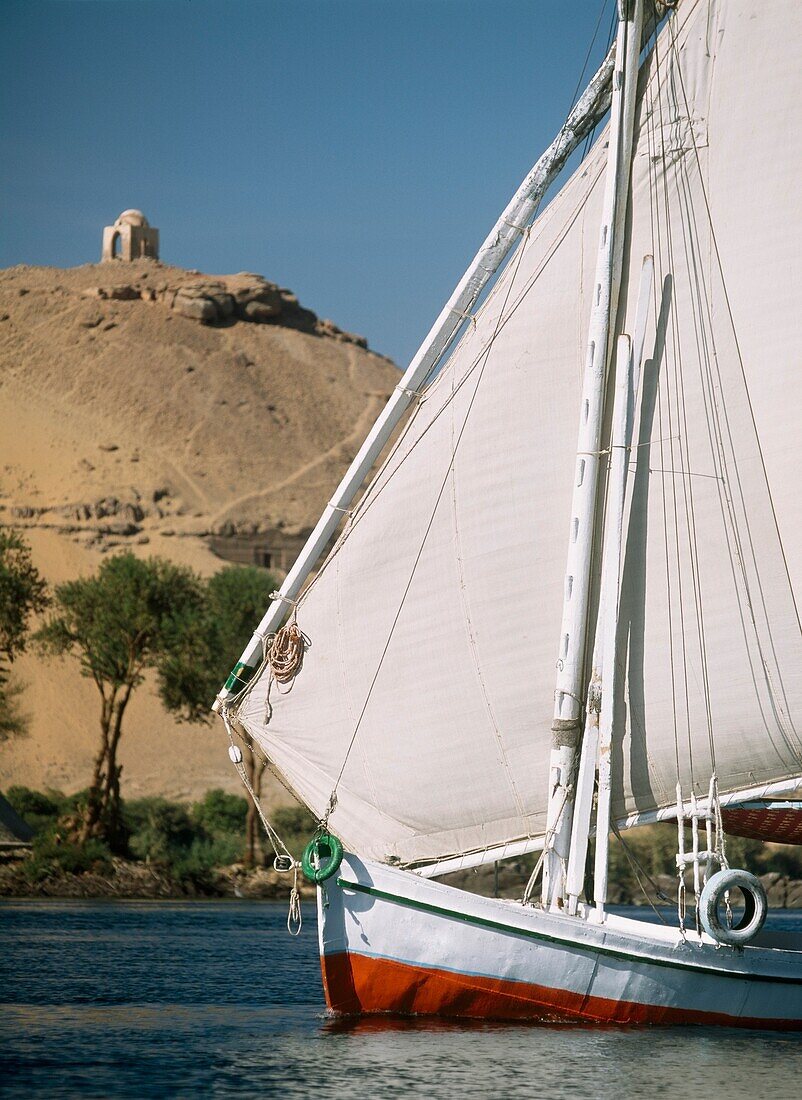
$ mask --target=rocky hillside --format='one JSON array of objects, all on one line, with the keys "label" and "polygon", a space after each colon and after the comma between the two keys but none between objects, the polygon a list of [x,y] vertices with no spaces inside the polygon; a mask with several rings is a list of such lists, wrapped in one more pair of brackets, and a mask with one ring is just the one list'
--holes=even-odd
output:
[{"label": "rocky hillside", "polygon": [[[210,537],[276,531],[299,536],[312,524],[399,377],[394,364],[368,350],[365,342],[302,307],[292,293],[256,275],[208,276],[144,260],[63,269],[16,267],[0,273],[0,523],[24,528],[42,573],[53,583],[91,571],[106,552],[129,548],[140,554],[160,553],[209,573],[222,565],[209,548]],[[71,665],[47,664],[28,654],[18,665],[18,676],[27,683],[25,706],[31,717],[29,737],[0,746],[0,789],[14,782],[72,789],[85,783],[93,743],[97,705],[93,690]],[[213,733],[176,725],[164,716],[153,695],[145,691],[133,704],[124,758],[123,784],[129,795],[155,793],[188,798],[224,781],[231,787],[223,742]]]}]

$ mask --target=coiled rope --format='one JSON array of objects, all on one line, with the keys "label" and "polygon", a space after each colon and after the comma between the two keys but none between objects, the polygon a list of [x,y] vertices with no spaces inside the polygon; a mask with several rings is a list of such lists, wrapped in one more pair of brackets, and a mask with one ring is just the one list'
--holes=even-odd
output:
[{"label": "coiled rope", "polygon": [[[306,649],[311,646],[311,641],[297,625],[295,610],[291,620],[272,635],[268,635],[263,641],[263,667],[268,667],[269,675],[265,700],[266,712],[265,719],[268,723],[273,713],[270,698],[273,683],[277,684],[280,694],[290,694],[296,677],[301,670]],[[285,691],[281,691],[281,685],[289,685]]]},{"label": "coiled rope", "polygon": [[302,666],[305,650],[309,644],[309,640],[298,627],[297,623],[294,619],[274,634],[267,647],[267,660],[273,680],[280,684],[292,683]]}]

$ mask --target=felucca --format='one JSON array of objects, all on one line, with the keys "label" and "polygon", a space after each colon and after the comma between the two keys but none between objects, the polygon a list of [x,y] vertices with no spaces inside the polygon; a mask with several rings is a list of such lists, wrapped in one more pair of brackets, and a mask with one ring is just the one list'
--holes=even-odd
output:
[{"label": "felucca", "polygon": [[[765,931],[766,898],[758,878],[728,865],[725,830],[801,840],[802,637],[796,602],[801,589],[799,295],[802,281],[798,114],[802,93],[802,8],[772,0],[620,0],[615,44],[552,144],[519,188],[451,297],[334,495],[217,701],[231,740],[230,755],[244,776],[239,736],[253,743],[321,824],[303,859],[306,873],[317,882],[320,950],[327,1003],[334,1012],[632,1023],[698,1023],[781,1029],[802,1027],[802,938]],[[677,819],[679,927],[616,916],[607,906],[609,832],[667,819]],[[542,856],[518,903],[481,897],[438,883],[438,875],[539,851]],[[610,122],[557,195],[541,210],[543,196],[570,154],[610,110]],[[405,412],[408,419],[361,496],[363,485]],[[342,530],[310,584],[306,583],[339,526]],[[694,895],[696,920],[685,919],[685,894]]]}]

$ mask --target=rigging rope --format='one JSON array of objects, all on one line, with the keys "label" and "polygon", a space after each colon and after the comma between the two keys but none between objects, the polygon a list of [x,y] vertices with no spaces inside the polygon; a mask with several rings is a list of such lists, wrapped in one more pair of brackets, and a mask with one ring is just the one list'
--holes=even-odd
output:
[{"label": "rigging rope", "polygon": [[292,872],[293,882],[290,893],[287,927],[291,935],[296,936],[300,934],[303,924],[298,883],[298,871],[301,865],[294,858],[264,813],[259,799],[248,777],[241,748],[235,741],[231,717],[227,707],[220,707],[220,713],[230,742],[229,755],[251,799],[274,853],[273,868],[280,874]]},{"label": "rigging rope", "polygon": [[[690,135],[712,244],[742,380],[770,510],[798,628],[802,633],[802,624],[788,567],[786,554],[780,530],[751,397],[742,353],[711,210],[709,198],[704,180],[696,137],[691,126]],[[779,728],[788,749],[800,760],[802,745],[788,713],[785,690],[779,665],[775,665],[782,698],[787,706],[783,709],[755,622],[754,606],[738,531],[733,512],[733,532],[736,543],[736,554],[746,592],[747,604],[753,623],[761,661],[777,714]],[[732,451],[735,474],[734,482],[738,490],[761,601],[768,625],[768,615],[760,572],[755,553],[744,492],[732,439],[732,433],[725,403],[724,408],[724,421]],[[713,355],[720,389],[723,384],[713,336],[712,318],[709,300],[706,301],[713,345]],[[681,68],[677,64],[678,80],[687,115],[690,119],[690,110]],[[669,33],[675,58],[680,57],[673,21],[669,21]],[[719,410],[713,401],[716,417]],[[771,635],[768,641],[773,650]],[[726,466],[726,460],[722,454],[722,461]]]},{"label": "rigging rope", "polygon": [[[665,477],[660,478],[663,517],[663,534],[668,624],[668,644],[672,701],[671,711],[672,717],[677,783],[680,779],[679,732],[677,718],[676,679],[674,661],[673,620],[671,594],[671,574],[668,535],[666,487]],[[655,188],[654,167],[656,160],[653,143],[653,125],[646,125],[648,157],[648,177],[650,193],[650,218],[652,251],[658,261],[658,270],[662,269],[662,258],[660,254],[659,221]],[[669,438],[663,434],[663,417],[660,380],[658,373],[657,384],[657,407],[661,465],[664,465],[664,444]],[[657,339],[661,338],[659,330],[659,320],[662,312],[659,300],[658,279],[653,280],[654,312],[658,325]],[[649,98],[649,121],[654,118],[652,81],[648,81],[645,91]],[[690,760],[691,776],[693,772],[692,755]],[[659,358],[655,362],[659,371]]]}]

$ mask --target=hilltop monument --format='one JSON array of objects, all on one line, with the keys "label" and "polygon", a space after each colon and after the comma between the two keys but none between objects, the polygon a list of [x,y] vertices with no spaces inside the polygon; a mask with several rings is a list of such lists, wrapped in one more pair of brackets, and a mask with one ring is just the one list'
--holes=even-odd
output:
[{"label": "hilltop monument", "polygon": [[141,211],[129,208],[121,213],[112,226],[103,227],[102,261],[120,260],[129,262],[141,258],[158,259],[159,245],[159,230],[150,226],[147,219]]}]

